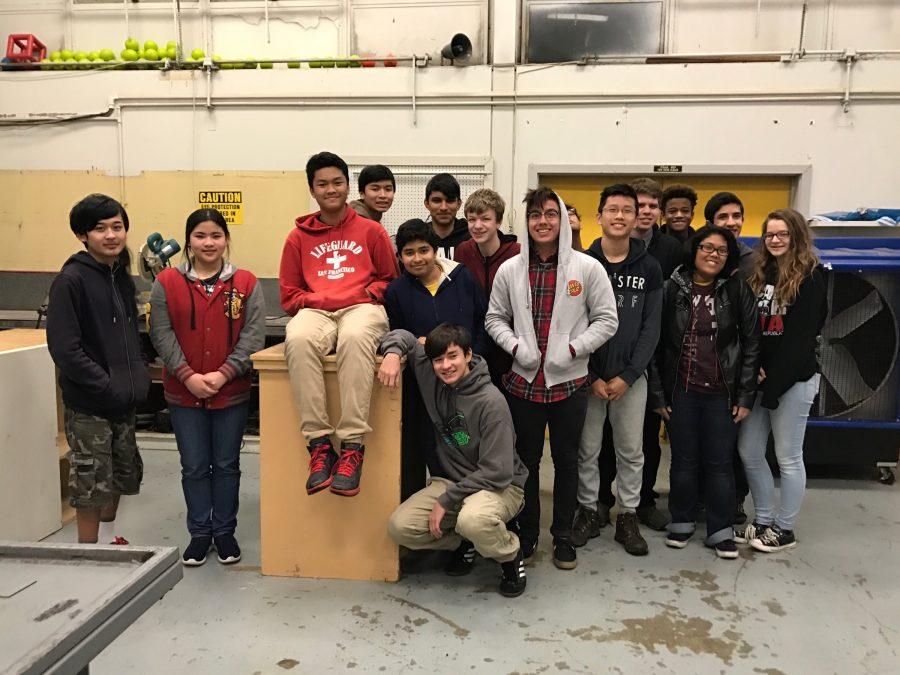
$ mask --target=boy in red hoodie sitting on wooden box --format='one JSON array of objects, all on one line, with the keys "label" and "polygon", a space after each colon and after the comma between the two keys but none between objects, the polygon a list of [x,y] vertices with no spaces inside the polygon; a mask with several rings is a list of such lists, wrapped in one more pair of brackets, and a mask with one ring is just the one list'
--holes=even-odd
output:
[{"label": "boy in red hoodie sitting on wooden box", "polygon": [[[296,227],[287,237],[282,255],[279,279],[282,308],[293,317],[286,327],[285,351],[294,398],[298,407],[302,434],[309,444],[310,470],[306,488],[309,495],[330,487],[332,493],[350,497],[359,493],[365,434],[371,430],[368,424],[376,348],[389,326],[382,302],[388,283],[398,275],[397,259],[387,233],[380,224],[359,215],[347,205],[349,174],[347,163],[332,152],[320,152],[310,158],[306,166],[308,185],[321,211],[296,218]],[[326,403],[323,360],[330,352],[336,352],[342,416],[334,427],[329,420]],[[330,438],[333,433],[340,444],[339,457]]]}]

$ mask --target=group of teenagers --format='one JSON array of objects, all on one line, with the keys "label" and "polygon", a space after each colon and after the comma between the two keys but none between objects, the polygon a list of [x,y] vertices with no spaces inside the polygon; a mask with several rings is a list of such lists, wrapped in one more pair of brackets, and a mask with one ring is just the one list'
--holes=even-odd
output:
[{"label": "group of teenagers", "polygon": [[[666,546],[684,549],[705,510],[706,544],[722,559],[736,559],[740,542],[769,553],[796,546],[794,529],[805,491],[803,444],[806,421],[820,382],[815,347],[827,314],[826,284],[804,216],[787,207],[768,214],[755,250],[738,241],[745,213],[741,199],[729,192],[716,193],[704,207],[705,226],[691,228],[698,195],[687,185],[662,189],[650,178],[606,187],[599,196],[597,219],[603,235],[582,251],[579,214],[547,186],[525,194],[526,233],[520,240],[503,232],[504,201],[493,189],[477,189],[462,203],[459,183],[448,173],[431,178],[424,199],[431,218],[403,222],[392,239],[380,222],[397,189],[393,174],[385,166],[366,167],[359,175],[359,199],[351,202],[348,165],[334,153],[320,152],[306,163],[307,181],[320,210],[297,218],[284,244],[279,277],[281,306],[288,315],[284,354],[310,460],[305,491],[353,497],[361,488],[373,386],[403,387],[403,446],[424,464],[386,525],[390,536],[404,548],[450,550],[445,572],[456,577],[470,573],[478,555],[500,563],[500,593],[511,598],[523,593],[540,534],[539,466],[547,437],[553,466],[552,560],[559,570],[577,567],[577,549],[602,532],[618,495],[614,538],[632,556],[649,553],[639,525],[666,532]],[[164,366],[163,386],[180,455],[190,541],[181,556],[185,565],[202,565],[212,549],[225,565],[242,557],[235,535],[240,474],[239,453],[250,399],[251,355],[265,344],[265,307],[257,278],[230,262],[228,225],[218,211],[200,208],[187,218],[183,264],[162,271],[151,289],[150,338]],[[74,206],[69,226],[86,249],[69,258],[51,287],[47,324],[48,347],[60,373],[70,464],[69,488],[80,542],[127,543],[114,529],[119,497],[138,493],[143,470],[134,435],[135,408],[146,396],[150,381],[141,354],[126,240],[129,218],[117,200],[95,193]],[[655,504],[661,421],[666,426],[672,454],[668,515]],[[328,418],[324,360],[335,353],[341,419]],[[765,452],[771,431],[781,476],[779,501]],[[755,515],[747,525],[742,503],[751,492]]]}]

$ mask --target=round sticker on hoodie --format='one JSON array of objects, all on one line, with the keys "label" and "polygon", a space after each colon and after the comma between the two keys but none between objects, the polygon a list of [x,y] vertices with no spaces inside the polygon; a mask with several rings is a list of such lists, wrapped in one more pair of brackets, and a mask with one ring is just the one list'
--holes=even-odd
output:
[{"label": "round sticker on hoodie", "polygon": [[583,287],[580,281],[576,280],[571,280],[567,282],[567,294],[571,297],[576,297],[582,293]]}]

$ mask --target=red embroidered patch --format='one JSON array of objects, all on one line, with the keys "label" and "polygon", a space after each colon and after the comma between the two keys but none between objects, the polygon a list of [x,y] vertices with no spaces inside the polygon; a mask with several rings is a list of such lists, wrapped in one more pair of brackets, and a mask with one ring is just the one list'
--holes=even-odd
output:
[{"label": "red embroidered patch", "polygon": [[567,294],[571,297],[576,297],[581,294],[583,288],[581,282],[577,280],[570,280],[567,284]]}]

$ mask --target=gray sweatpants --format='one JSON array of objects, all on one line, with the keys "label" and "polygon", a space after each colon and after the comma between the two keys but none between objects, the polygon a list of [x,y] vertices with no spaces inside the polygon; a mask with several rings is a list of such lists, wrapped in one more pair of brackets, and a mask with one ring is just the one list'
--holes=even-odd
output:
[{"label": "gray sweatpants", "polygon": [[643,427],[647,396],[647,379],[641,375],[620,399],[611,402],[598,397],[589,397],[586,415],[579,448],[579,470],[578,501],[580,505],[594,509],[598,500],[600,481],[598,458],[601,450],[605,422],[608,414],[613,432],[617,471],[616,482],[620,507],[620,512],[634,512],[639,503],[644,459],[642,443]]}]

